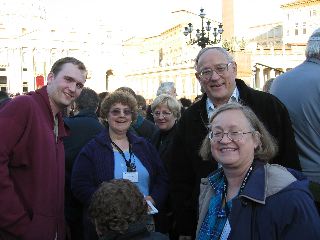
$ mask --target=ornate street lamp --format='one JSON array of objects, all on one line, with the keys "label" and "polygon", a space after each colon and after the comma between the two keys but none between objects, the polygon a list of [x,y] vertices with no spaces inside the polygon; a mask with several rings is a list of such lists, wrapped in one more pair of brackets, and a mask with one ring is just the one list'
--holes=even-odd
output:
[{"label": "ornate street lamp", "polygon": [[207,45],[211,45],[219,43],[221,40],[221,36],[223,32],[224,31],[222,27],[223,27],[222,23],[218,23],[218,28],[216,27],[213,28],[213,32],[212,32],[214,39],[210,40],[211,23],[209,20],[206,22],[206,26],[204,26],[204,19],[206,14],[204,13],[204,9],[202,8],[201,7],[199,16],[201,17],[202,25],[201,30],[197,29],[196,32],[196,38],[192,39],[192,38],[191,34],[193,30],[193,26],[190,22],[183,32],[185,36],[189,36],[190,38],[187,44],[196,44],[200,46],[201,48],[205,48]]}]

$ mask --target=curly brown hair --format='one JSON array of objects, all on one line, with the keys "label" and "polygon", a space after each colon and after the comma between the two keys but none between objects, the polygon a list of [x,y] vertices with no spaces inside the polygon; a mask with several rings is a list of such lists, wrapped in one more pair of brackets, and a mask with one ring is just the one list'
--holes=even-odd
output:
[{"label": "curly brown hair", "polygon": [[101,105],[100,114],[101,118],[106,119],[109,112],[111,108],[114,104],[120,103],[129,107],[132,112],[132,121],[135,121],[137,117],[137,111],[138,107],[137,106],[137,102],[134,96],[131,94],[125,91],[118,90],[110,94],[102,101]]},{"label": "curly brown hair", "polygon": [[147,217],[147,212],[148,208],[143,196],[136,185],[128,180],[124,179],[114,179],[110,181],[102,183],[98,190],[93,195],[89,209],[89,215],[99,231],[103,235],[110,231],[113,231],[121,234],[128,230],[129,226],[134,223],[145,221]]}]

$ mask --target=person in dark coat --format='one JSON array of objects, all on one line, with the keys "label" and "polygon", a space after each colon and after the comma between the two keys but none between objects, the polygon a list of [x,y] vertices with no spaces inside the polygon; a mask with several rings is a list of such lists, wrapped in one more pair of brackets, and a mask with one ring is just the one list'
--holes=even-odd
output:
[{"label": "person in dark coat", "polygon": [[[154,100],[151,106],[155,123],[159,129],[152,137],[152,142],[159,152],[160,156],[166,167],[168,170],[169,164],[170,156],[167,155],[171,153],[170,149],[172,145],[173,138],[175,134],[176,128],[176,123],[180,117],[181,111],[181,106],[180,102],[170,95],[166,94],[161,94]],[[172,209],[171,205],[170,196],[169,196],[163,208],[159,209],[159,213],[155,215],[155,229],[161,233],[170,234],[170,238],[171,240],[175,239],[174,223]]]},{"label": "person in dark coat", "polygon": [[65,168],[63,139],[67,134],[67,130],[64,125],[61,112],[79,96],[86,80],[87,72],[84,63],[72,57],[67,57],[58,60],[54,63],[47,77],[47,85],[33,92],[19,96],[7,102],[0,110],[0,127],[1,131],[0,146],[0,239],[41,240],[48,239],[65,240],[64,200]]},{"label": "person in dark coat", "polygon": [[65,151],[66,176],[65,181],[65,215],[71,235],[71,239],[79,240],[83,239],[82,212],[82,205],[74,197],[71,192],[71,178],[72,168],[75,160],[82,147],[92,139],[96,135],[104,129],[103,125],[99,121],[96,113],[99,103],[99,98],[96,92],[89,88],[84,88],[78,98],[76,99],[75,104],[74,116],[70,117],[64,118],[65,125],[69,127],[70,131],[70,135],[63,139],[64,143]]},{"label": "person in dark coat", "polygon": [[125,179],[115,179],[107,182],[103,182],[99,188],[94,194],[89,208],[89,214],[95,226],[97,232],[100,237],[99,240],[169,240],[167,236],[157,232],[149,232],[147,229],[147,222],[148,206],[143,195],[139,190],[135,184]]},{"label": "person in dark coat", "polygon": [[320,218],[317,212],[311,193],[308,188],[309,182],[300,172],[279,165],[266,163],[277,153],[277,145],[272,137],[251,109],[238,103],[233,102],[222,105],[215,110],[210,121],[210,131],[203,143],[199,153],[204,161],[212,161],[212,157],[222,166],[201,181],[199,201],[199,216],[196,240],[208,240],[225,239],[240,240],[244,239],[249,240],[259,239],[264,240],[278,240],[320,239]]},{"label": "person in dark coat", "polygon": [[102,182],[114,179],[128,179],[135,183],[139,188],[141,192],[145,195],[145,199],[153,203],[155,207],[160,209],[167,197],[168,187],[167,173],[158,153],[154,146],[148,141],[142,137],[137,136],[129,130],[132,121],[134,121],[137,115],[137,103],[134,97],[130,93],[122,91],[115,91],[107,96],[101,106],[101,117],[106,119],[108,123],[108,128],[100,133],[86,145],[80,152],[75,162],[72,172],[71,188],[74,195],[83,205],[84,209],[84,227],[86,240],[94,240],[98,238],[87,217],[87,210],[93,194],[99,187]]},{"label": "person in dark coat", "polygon": [[274,136],[278,143],[279,147],[279,152],[271,161],[293,169],[301,170],[295,139],[290,119],[286,107],[275,97],[270,94],[260,91],[255,90],[247,86],[243,80],[236,79],[237,69],[237,65],[230,54],[224,49],[220,47],[209,47],[201,50],[198,55],[195,62],[196,76],[204,92],[203,97],[186,110],[178,122],[178,127],[172,149],[172,159],[170,162],[170,182],[173,205],[177,226],[180,236],[187,236],[186,240],[194,236],[196,228],[197,214],[200,179],[207,176],[218,167],[216,161],[202,161],[199,155],[200,146],[202,141],[208,133],[208,120],[216,107],[229,102],[235,101],[240,102],[250,107],[264,124],[270,133]]}]

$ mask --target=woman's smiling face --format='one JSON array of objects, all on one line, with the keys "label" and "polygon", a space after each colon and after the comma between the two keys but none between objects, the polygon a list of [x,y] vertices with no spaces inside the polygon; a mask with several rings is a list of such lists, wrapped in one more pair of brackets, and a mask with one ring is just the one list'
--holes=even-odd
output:
[{"label": "woman's smiling face", "polygon": [[[219,113],[213,120],[211,124],[211,130],[215,135],[219,135],[223,134],[222,139],[211,139],[211,151],[213,156],[215,160],[225,167],[237,167],[248,164],[248,162],[252,162],[254,158],[254,149],[258,146],[259,142],[249,122],[241,110],[226,110],[226,111]],[[229,138],[226,133],[230,133],[241,132],[246,134],[238,134],[240,137],[236,141]]]},{"label": "woman's smiling face", "polygon": [[129,106],[121,104],[122,103],[116,103],[111,106],[111,107],[109,112],[107,116],[109,127],[112,131],[119,134],[127,132],[129,128],[132,121],[132,111]]}]

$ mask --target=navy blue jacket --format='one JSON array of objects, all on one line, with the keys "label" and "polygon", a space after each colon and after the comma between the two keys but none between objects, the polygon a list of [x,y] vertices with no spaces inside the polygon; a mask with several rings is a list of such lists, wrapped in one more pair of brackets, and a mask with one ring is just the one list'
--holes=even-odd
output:
[{"label": "navy blue jacket", "polygon": [[[77,158],[73,168],[71,188],[74,194],[85,206],[89,206],[92,195],[98,188],[101,183],[105,181],[108,181],[114,178],[114,153],[111,144],[111,139],[107,130],[100,133],[83,148]],[[151,196],[155,202],[157,207],[161,206],[167,196],[168,188],[168,181],[166,171],[157,151],[153,145],[143,138],[137,136],[130,132],[127,133],[129,141],[132,145],[132,151],[140,160],[149,173],[150,179],[150,187],[149,191]]]},{"label": "navy blue jacket", "polygon": [[[231,231],[228,239],[237,240],[271,240],[279,239],[283,240],[320,239],[320,218],[314,204],[312,196],[308,188],[308,180],[299,173],[293,170],[285,168],[279,165],[272,165],[266,164],[256,161],[254,169],[250,176],[244,189],[241,194],[232,201],[232,209],[229,218]],[[214,195],[213,189],[206,179],[202,179],[201,191],[199,199],[200,213],[198,224],[197,232],[199,231],[201,224],[207,212],[210,200]]]},{"label": "navy blue jacket", "polygon": [[[98,239],[93,226],[90,222],[87,216],[87,210],[90,204],[91,198],[94,193],[102,182],[110,180],[114,178],[114,153],[112,147],[108,129],[107,129],[99,134],[86,145],[79,154],[74,164],[71,182],[71,187],[73,194],[84,206],[84,217],[83,221],[84,227],[84,238],[87,240],[93,240]],[[168,181],[166,171],[157,151],[154,146],[142,137],[139,137],[129,131],[128,130],[127,136],[132,147],[132,151],[139,159],[148,172],[150,177],[150,187],[149,192],[155,203],[157,208],[161,208],[161,205],[167,197],[168,189]]]}]

